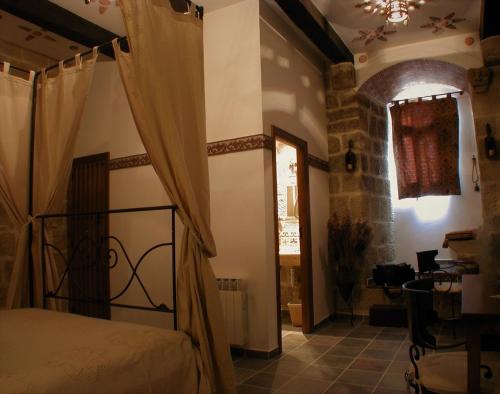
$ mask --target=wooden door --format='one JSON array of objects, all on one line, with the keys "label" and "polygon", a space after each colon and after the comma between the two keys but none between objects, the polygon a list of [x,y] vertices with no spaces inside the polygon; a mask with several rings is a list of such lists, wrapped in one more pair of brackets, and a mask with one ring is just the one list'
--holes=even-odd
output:
[{"label": "wooden door", "polygon": [[[69,295],[72,300],[69,304],[70,312],[88,316],[110,319],[109,292],[108,246],[109,218],[107,214],[71,216],[68,220],[68,226],[69,256],[73,256],[70,262],[69,277]],[[81,213],[101,211],[107,211],[109,207],[109,153],[103,153],[74,159],[70,183],[68,191],[68,213]],[[95,302],[84,302],[72,301],[76,300],[90,300]]]},{"label": "wooden door", "polygon": [[278,340],[280,351],[282,346],[281,339],[280,277],[279,237],[278,230],[277,188],[276,159],[276,140],[281,140],[296,148],[297,154],[297,174],[299,221],[300,249],[301,289],[300,289],[302,304],[302,329],[303,333],[311,333],[314,327],[313,304],[312,267],[311,234],[309,184],[308,151],[307,142],[277,127],[273,126],[272,133],[275,143],[273,149],[273,189],[275,208],[275,247],[276,269],[276,284],[278,312],[277,310]]}]

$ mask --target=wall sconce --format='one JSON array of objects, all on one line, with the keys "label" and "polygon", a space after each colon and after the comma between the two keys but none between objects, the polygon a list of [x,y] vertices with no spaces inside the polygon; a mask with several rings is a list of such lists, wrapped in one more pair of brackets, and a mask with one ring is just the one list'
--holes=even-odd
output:
[{"label": "wall sconce", "polygon": [[355,153],[351,151],[354,146],[353,140],[349,140],[349,148],[346,154],[345,155],[345,167],[347,172],[354,172],[356,169],[356,163],[357,159]]},{"label": "wall sconce", "polygon": [[487,135],[484,141],[485,142],[485,146],[486,156],[488,159],[494,159],[496,156],[497,152],[496,145],[496,141],[494,137],[492,135],[492,130],[490,124],[486,124],[486,131]]}]

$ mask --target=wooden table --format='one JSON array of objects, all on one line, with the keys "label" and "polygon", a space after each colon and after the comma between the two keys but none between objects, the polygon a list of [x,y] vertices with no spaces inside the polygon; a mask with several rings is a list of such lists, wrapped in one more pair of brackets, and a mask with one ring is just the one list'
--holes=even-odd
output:
[{"label": "wooden table", "polygon": [[466,324],[466,342],[468,362],[468,377],[467,381],[469,394],[475,394],[480,393],[480,357],[481,333],[492,330],[500,332],[500,299],[491,298],[484,279],[481,275],[462,275],[462,314]]}]

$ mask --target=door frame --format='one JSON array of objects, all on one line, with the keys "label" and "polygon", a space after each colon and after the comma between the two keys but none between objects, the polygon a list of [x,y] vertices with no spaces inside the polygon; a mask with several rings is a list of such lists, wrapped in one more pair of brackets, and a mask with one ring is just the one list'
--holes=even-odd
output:
[{"label": "door frame", "polygon": [[311,333],[314,327],[313,293],[312,274],[311,226],[310,207],[309,179],[308,148],[307,142],[283,130],[276,126],[272,125],[271,128],[273,143],[272,155],[273,177],[273,194],[274,216],[276,284],[277,316],[277,329],[279,349],[282,350],[281,324],[281,302],[280,279],[279,241],[278,224],[277,189],[276,154],[276,141],[279,139],[295,147],[297,151],[297,178],[299,211],[300,255],[301,280],[302,318],[302,329],[303,333]]}]

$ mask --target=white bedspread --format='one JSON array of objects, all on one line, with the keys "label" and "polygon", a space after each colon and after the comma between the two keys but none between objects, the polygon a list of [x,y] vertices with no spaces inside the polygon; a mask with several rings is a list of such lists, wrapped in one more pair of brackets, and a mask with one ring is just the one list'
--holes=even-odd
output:
[{"label": "white bedspread", "polygon": [[65,313],[36,309],[0,310],[0,393],[69,394],[90,393],[94,394],[143,393],[198,393],[199,359],[188,336],[182,332],[91,318]]}]

